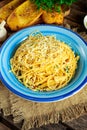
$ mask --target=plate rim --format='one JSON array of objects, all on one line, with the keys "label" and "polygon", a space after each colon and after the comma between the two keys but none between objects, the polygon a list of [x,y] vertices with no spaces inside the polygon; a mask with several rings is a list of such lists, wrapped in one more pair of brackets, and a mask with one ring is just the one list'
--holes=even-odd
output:
[{"label": "plate rim", "polygon": [[[60,100],[58,97],[56,97],[57,99],[56,100],[54,99],[54,97],[52,97],[52,99],[51,98],[47,98],[47,99],[49,99],[49,103],[51,99],[51,102],[55,100],[56,101],[57,100],[58,101],[65,99],[65,98],[67,98],[78,92],[80,89],[83,88],[84,85],[87,83],[87,76],[85,77],[85,79],[83,79],[83,81],[82,81],[81,85],[78,86],[74,91],[68,93],[72,93],[72,94],[68,94],[67,96],[65,96],[65,98],[62,96]],[[52,26],[53,27],[61,28],[69,31],[75,35],[77,35],[84,43],[87,46],[87,44],[84,39],[78,33],[74,32],[72,30],[63,27],[65,27],[55,26],[55,25],[43,25],[42,23],[41,25],[36,25],[37,28],[38,26],[50,26],[51,27]],[[16,33],[9,37],[9,38],[3,43],[3,45],[1,46],[1,48],[0,48],[0,54],[1,54],[1,52],[5,44],[6,44],[6,42],[11,38],[14,37],[14,35],[18,35],[20,32],[22,32],[22,31],[26,31],[26,30],[36,26],[33,26],[23,29],[15,33]],[[38,101],[38,102],[48,102],[48,100],[47,101],[45,101],[46,98],[45,99],[43,97],[44,101],[43,100],[41,100],[41,98],[36,98],[34,97],[34,100],[33,97],[31,98],[29,97],[29,100],[31,100],[34,101],[35,98],[35,101]],[[13,88],[11,88],[11,86],[8,85],[7,86],[5,85],[7,88],[10,88],[10,90],[12,90],[13,93],[15,93],[16,95],[19,95],[20,97],[25,98],[26,99],[27,97],[23,97],[23,95],[22,96],[20,96],[21,93],[20,92],[18,92],[15,90],[15,92],[14,92],[14,90],[12,90]],[[0,76],[5,84],[7,84],[7,83],[5,83],[5,81],[1,73]],[[9,86],[9,87],[7,87],[7,86]],[[77,89],[78,88],[78,89]],[[25,95],[26,96],[26,95]]]}]

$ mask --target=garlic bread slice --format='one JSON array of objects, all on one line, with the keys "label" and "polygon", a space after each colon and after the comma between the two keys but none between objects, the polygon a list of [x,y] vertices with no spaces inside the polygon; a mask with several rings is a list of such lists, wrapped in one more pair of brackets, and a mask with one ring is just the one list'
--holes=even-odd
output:
[{"label": "garlic bread slice", "polygon": [[40,18],[41,14],[42,16],[43,11],[40,9],[38,10],[35,4],[29,0],[27,0],[14,10],[8,18],[7,21],[7,23],[9,27],[12,31],[16,31],[21,29],[32,25],[38,22]]},{"label": "garlic bread slice", "polygon": [[12,0],[12,1],[8,3],[2,7],[0,9],[0,24],[4,19],[5,21],[8,17],[16,7],[17,7],[26,0]]}]

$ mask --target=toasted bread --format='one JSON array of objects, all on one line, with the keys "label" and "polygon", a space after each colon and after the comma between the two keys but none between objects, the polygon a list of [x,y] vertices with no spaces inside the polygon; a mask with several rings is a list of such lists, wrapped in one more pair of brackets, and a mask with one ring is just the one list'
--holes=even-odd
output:
[{"label": "toasted bread", "polygon": [[18,7],[21,3],[25,1],[26,0],[12,0],[12,1],[8,3],[2,7],[0,9],[0,24],[4,19],[5,21],[8,17],[16,7]]},{"label": "toasted bread", "polygon": [[57,12],[53,10],[52,12],[47,11],[43,11],[43,13],[42,18],[45,23],[50,24],[54,24],[52,23],[57,24],[63,24],[64,18],[65,17],[70,14],[70,11],[69,6],[65,5],[61,5],[60,12]]},{"label": "toasted bread", "polygon": [[15,9],[8,18],[7,20],[7,24],[12,31],[16,31],[28,26],[30,26],[36,23],[37,23],[38,19],[39,19],[43,12],[41,9],[39,11],[37,8],[35,4],[34,4],[29,0],[26,1]]},{"label": "toasted bread", "polygon": [[64,16],[62,12],[61,13],[55,12],[50,12],[44,11],[42,15],[42,18],[45,23],[50,24],[56,23],[57,24],[62,24],[64,19]]}]

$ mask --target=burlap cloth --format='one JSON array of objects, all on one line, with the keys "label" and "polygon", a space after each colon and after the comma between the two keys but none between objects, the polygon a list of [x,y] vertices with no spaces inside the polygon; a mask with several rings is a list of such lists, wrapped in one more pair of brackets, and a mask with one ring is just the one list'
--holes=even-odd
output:
[{"label": "burlap cloth", "polygon": [[[13,115],[13,119],[14,123],[18,123],[24,120],[24,122],[21,129],[24,130],[29,130],[30,128],[37,127],[51,123],[58,123],[60,120],[64,122],[67,121],[72,120],[70,119],[76,118],[82,114],[85,114],[83,113],[87,112],[87,85],[81,90],[76,94],[69,98],[62,101],[51,103],[38,103],[30,101],[28,101],[19,97],[11,92],[3,85],[2,84],[0,80],[0,109],[4,110],[3,111],[4,116]],[[87,37],[86,32],[79,32],[79,33],[87,42]],[[74,27],[73,31],[77,31],[76,27],[75,29]],[[69,25],[65,27],[68,27],[69,29]]]}]

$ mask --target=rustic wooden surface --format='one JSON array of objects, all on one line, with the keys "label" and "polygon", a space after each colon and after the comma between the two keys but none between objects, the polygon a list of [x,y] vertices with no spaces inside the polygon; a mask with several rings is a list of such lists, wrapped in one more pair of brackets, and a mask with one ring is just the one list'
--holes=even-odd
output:
[{"label": "rustic wooden surface", "polygon": [[71,127],[75,130],[87,130],[87,114],[85,114],[83,115],[77,119],[72,120],[72,121],[64,123]]},{"label": "rustic wooden surface", "polygon": [[[65,18],[64,23],[65,24],[69,24],[73,27],[78,27],[80,31],[81,31],[85,30],[86,31],[84,27],[83,24],[83,19],[84,17],[87,13],[87,0],[86,1],[80,0],[78,0],[78,1],[74,3],[71,7],[71,10],[70,15]],[[61,120],[59,124],[51,124],[44,126],[43,126],[39,128],[33,128],[30,130],[87,130],[87,114],[83,115],[77,119],[71,120],[73,121],[65,122],[61,122]],[[3,113],[1,110],[0,117],[0,130],[20,130],[21,128],[22,123],[20,124],[14,124],[12,121],[12,116],[10,117],[5,117],[4,118]],[[1,8],[4,4],[9,2],[9,0],[1,0],[0,2],[0,6]]]},{"label": "rustic wooden surface", "polygon": [[81,31],[85,30],[86,31],[84,27],[83,23],[83,19],[84,17],[87,13],[87,0],[86,1],[80,0],[76,0],[78,1],[72,4],[70,9],[71,9],[70,13],[65,19],[65,25],[67,23],[71,25],[71,26],[78,27],[79,27],[80,31]]},{"label": "rustic wooden surface", "polygon": [[[33,128],[29,130],[87,130],[87,114],[85,114],[81,116],[80,117],[69,122],[63,122],[62,124],[61,120],[59,124],[51,124],[42,126],[39,128]],[[22,127],[18,127],[17,124],[12,124],[11,120],[7,119],[4,117],[0,117],[0,130],[20,130],[21,128]]]}]

